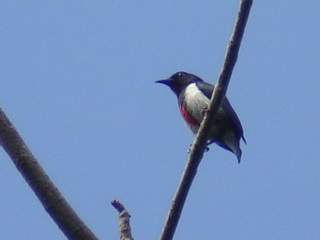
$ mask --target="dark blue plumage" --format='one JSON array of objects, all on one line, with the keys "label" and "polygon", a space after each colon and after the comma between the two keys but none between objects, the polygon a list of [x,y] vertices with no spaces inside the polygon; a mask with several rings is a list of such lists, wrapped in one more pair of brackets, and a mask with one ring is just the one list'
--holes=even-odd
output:
[{"label": "dark blue plumage", "polygon": [[[186,72],[177,72],[168,79],[156,81],[158,83],[164,84],[170,87],[173,92],[177,95],[179,108],[182,115],[188,127],[196,134],[203,118],[213,92],[214,86],[205,82],[197,76]],[[224,148],[236,154],[239,163],[241,159],[241,150],[239,144],[241,137],[245,141],[243,134],[243,130],[239,119],[226,97],[225,97],[222,102],[213,125],[210,130],[208,144],[215,143]]]}]

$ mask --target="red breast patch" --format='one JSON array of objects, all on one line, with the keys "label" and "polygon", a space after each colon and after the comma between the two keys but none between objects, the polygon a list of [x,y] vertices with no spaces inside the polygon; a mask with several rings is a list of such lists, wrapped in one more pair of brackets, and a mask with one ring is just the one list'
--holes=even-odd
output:
[{"label": "red breast patch", "polygon": [[179,105],[179,108],[181,113],[183,117],[187,123],[194,126],[196,125],[196,126],[200,125],[199,122],[188,113],[187,109],[186,109],[181,105]]}]

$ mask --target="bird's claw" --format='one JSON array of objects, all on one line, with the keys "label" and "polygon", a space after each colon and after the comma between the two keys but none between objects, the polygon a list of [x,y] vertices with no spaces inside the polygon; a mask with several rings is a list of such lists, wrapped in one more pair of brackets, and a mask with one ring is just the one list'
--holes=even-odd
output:
[{"label": "bird's claw", "polygon": [[187,151],[188,155],[191,151],[192,145],[191,143]]},{"label": "bird's claw", "polygon": [[207,106],[202,108],[202,112],[203,116],[208,112],[208,107]]},{"label": "bird's claw", "polygon": [[[188,147],[187,153],[190,153],[191,152],[192,144],[190,144],[189,149]],[[205,148],[205,152],[207,152],[211,149],[208,147],[207,147]]]}]

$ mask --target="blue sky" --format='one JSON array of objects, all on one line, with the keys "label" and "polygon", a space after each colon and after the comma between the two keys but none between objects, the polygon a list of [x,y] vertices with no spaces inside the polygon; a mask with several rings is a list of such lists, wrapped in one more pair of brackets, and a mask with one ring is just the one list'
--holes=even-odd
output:
[{"label": "blue sky", "polygon": [[[118,215],[109,202],[114,199],[122,201],[132,215],[132,226],[135,239],[157,239],[186,161],[188,146],[194,138],[183,123],[179,114],[175,97],[165,86],[157,85],[153,81],[165,78],[180,70],[191,72],[214,84],[218,75],[238,7],[238,1],[50,1],[2,1],[0,12],[0,77],[0,104],[51,178],[80,216],[101,239],[116,239],[118,235]],[[243,156],[239,166],[234,155],[216,146],[206,153],[185,206],[175,239],[278,239],[320,239],[320,184],[319,109],[320,77],[319,58],[320,52],[319,1],[254,1],[237,64],[227,94],[243,125],[248,145],[242,144]],[[50,218],[5,153],[1,149],[0,214],[0,234],[3,239],[65,239],[63,235]]]}]

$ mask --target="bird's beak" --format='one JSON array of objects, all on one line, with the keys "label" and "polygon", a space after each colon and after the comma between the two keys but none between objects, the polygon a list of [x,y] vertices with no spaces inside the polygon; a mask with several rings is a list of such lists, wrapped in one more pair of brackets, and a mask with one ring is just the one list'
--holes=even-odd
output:
[{"label": "bird's beak", "polygon": [[170,86],[171,80],[172,79],[165,79],[163,80],[159,80],[154,82],[164,84]]}]

